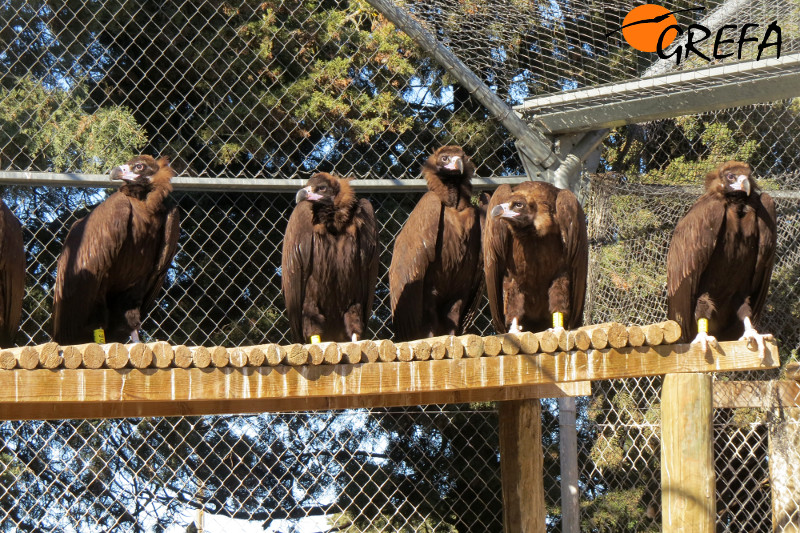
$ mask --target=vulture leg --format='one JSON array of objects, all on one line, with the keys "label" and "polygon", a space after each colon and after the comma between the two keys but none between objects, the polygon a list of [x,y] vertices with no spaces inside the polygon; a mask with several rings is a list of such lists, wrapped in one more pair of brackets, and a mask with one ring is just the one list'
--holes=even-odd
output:
[{"label": "vulture leg", "polygon": [[559,336],[566,330],[563,326],[563,313],[557,311],[552,313],[553,323],[553,327],[549,329],[557,336]]},{"label": "vulture leg", "polygon": [[361,337],[365,328],[365,325],[362,320],[362,307],[360,303],[350,305],[344,315],[344,321],[346,333],[354,339],[354,341]]},{"label": "vulture leg", "polygon": [[449,335],[456,335],[461,321],[463,304],[464,304],[463,300],[458,299],[451,305],[446,317],[446,322]]},{"label": "vulture leg", "polygon": [[302,315],[304,342],[309,338],[311,343],[315,343],[314,338],[318,342],[325,325],[325,317],[320,311],[316,303],[307,299],[303,306]]},{"label": "vulture leg", "polygon": [[753,326],[749,317],[744,317],[743,321],[744,323],[744,333],[739,340],[748,340],[748,345],[752,350],[754,343],[757,348],[760,357],[764,360],[765,354],[765,340],[773,340],[773,335],[768,333],[766,334],[759,334]]},{"label": "vulture leg", "polygon": [[521,327],[519,327],[518,322],[518,318],[514,317],[512,320],[511,326],[509,328],[509,332],[512,333],[521,333],[522,331]]},{"label": "vulture leg", "polygon": [[138,334],[138,331],[134,329],[134,330],[131,331],[131,341],[134,343],[139,343],[141,342]]}]

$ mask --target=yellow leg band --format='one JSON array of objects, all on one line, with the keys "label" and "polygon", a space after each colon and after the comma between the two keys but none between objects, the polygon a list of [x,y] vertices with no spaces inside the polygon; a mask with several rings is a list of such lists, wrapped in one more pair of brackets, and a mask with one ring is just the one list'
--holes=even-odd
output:
[{"label": "yellow leg band", "polygon": [[557,312],[553,313],[553,328],[559,328],[559,327],[563,328],[563,314],[560,312]]},{"label": "yellow leg band", "polygon": [[708,320],[704,318],[700,318],[699,320],[698,318],[698,332],[701,333],[708,333]]},{"label": "yellow leg band", "polygon": [[106,342],[105,337],[104,331],[102,328],[98,328],[93,331],[94,342],[99,344],[103,344]]},{"label": "yellow leg band", "polygon": [[318,335],[312,335],[310,338],[311,345],[312,344],[317,344],[321,342],[320,336]]}]

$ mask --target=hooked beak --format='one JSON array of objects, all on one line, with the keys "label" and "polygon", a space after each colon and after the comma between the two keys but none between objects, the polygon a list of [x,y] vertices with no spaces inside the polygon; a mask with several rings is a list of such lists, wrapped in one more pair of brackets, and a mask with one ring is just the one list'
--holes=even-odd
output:
[{"label": "hooked beak", "polygon": [[139,175],[131,171],[130,166],[128,165],[120,165],[120,166],[113,168],[110,173],[110,180],[116,180],[133,181],[137,179]]},{"label": "hooked beak", "polygon": [[295,200],[297,204],[304,200],[313,201],[317,201],[323,198],[323,196],[317,193],[313,192],[312,187],[308,186],[298,191]]},{"label": "hooked beak", "polygon": [[456,156],[451,158],[449,162],[442,167],[445,169],[454,171],[458,171],[459,173],[463,173],[464,164],[461,157]]},{"label": "hooked beak", "polygon": [[745,175],[739,175],[736,182],[732,183],[730,186],[731,189],[745,192],[746,195],[749,195],[751,190],[749,178]]},{"label": "hooked beak", "polygon": [[504,203],[498,205],[493,208],[491,212],[491,216],[495,218],[502,217],[509,218],[513,218],[520,215],[519,213],[509,209],[510,205],[509,203]]}]

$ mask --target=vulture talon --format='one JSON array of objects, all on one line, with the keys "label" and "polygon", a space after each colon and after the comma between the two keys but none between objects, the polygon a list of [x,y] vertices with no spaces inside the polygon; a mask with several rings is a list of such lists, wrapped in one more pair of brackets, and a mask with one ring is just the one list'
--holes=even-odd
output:
[{"label": "vulture talon", "polygon": [[704,332],[699,332],[695,338],[691,343],[692,345],[696,344],[700,344],[701,348],[705,354],[710,351],[708,346],[712,343],[719,346],[718,342],[716,338]]},{"label": "vulture talon", "polygon": [[760,334],[753,328],[746,329],[740,340],[746,340],[748,347],[752,350],[757,350],[761,359],[764,359],[766,354],[766,348],[765,341],[774,339],[773,335],[768,333],[764,334]]}]

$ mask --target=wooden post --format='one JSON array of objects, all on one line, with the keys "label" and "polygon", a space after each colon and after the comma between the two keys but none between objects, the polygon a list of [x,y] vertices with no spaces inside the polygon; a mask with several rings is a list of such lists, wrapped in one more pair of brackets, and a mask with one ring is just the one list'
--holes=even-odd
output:
[{"label": "wooden post", "polygon": [[541,425],[541,408],[539,400],[516,400],[500,402],[499,413],[499,427],[502,483],[504,504],[504,531],[519,533],[544,533],[546,515],[544,501],[542,434]]},{"label": "wooden post", "polygon": [[559,445],[561,476],[561,493],[562,521],[561,532],[566,533],[580,533],[580,515],[579,510],[580,497],[578,481],[577,437],[576,422],[576,399],[572,398],[558,398],[559,418]]},{"label": "wooden post", "polygon": [[770,428],[769,435],[769,451],[770,483],[772,491],[773,513],[773,531],[777,533],[800,533],[800,465],[798,459],[800,452],[800,409],[793,407],[782,409],[783,418]]},{"label": "wooden post", "polygon": [[707,374],[685,373],[665,375],[662,391],[662,432],[661,455],[662,509],[662,533],[713,533],[715,529],[716,504],[715,495],[715,476],[713,459],[712,394],[712,376]]}]

